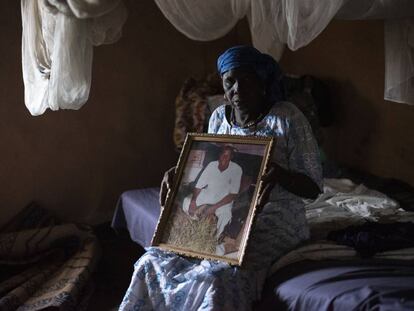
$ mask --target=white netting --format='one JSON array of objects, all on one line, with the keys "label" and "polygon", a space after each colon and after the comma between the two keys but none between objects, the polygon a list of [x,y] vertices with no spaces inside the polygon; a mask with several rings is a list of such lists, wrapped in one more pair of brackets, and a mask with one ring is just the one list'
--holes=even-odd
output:
[{"label": "white netting", "polygon": [[187,0],[154,0],[168,20],[180,31],[191,39],[203,41],[213,40],[223,36],[233,28],[239,19],[243,18],[247,12],[250,0]]},{"label": "white netting", "polygon": [[126,19],[126,9],[119,0],[82,0],[70,0],[66,1],[48,0],[21,0],[23,30],[22,37],[22,58],[23,76],[25,88],[25,104],[32,115],[40,115],[48,108],[53,110],[64,109],[79,109],[88,99],[91,81],[91,72],[93,52],[93,45],[115,42],[120,36],[121,28]]},{"label": "white netting", "polygon": [[384,98],[387,100],[410,104],[414,104],[414,19],[400,19],[396,20],[390,20],[386,21],[385,26],[385,81]]},{"label": "white netting", "polygon": [[258,48],[272,54],[275,58],[279,58],[283,50],[283,44],[287,43],[290,48],[294,50],[307,44],[315,38],[327,25],[342,5],[345,0],[312,0],[300,1],[284,0],[278,1],[258,0],[154,0],[169,21],[180,31],[190,38],[196,40],[204,41],[216,39],[223,36],[232,29],[241,18],[247,16],[250,26],[253,42]]},{"label": "white netting", "polygon": [[[216,39],[226,34],[242,18],[247,17],[249,22],[253,45],[262,51],[280,59],[285,43],[290,49],[295,50],[308,44],[320,34],[333,18],[355,19],[378,18],[390,19],[414,16],[414,0],[408,0],[254,0],[155,0],[162,12],[175,27],[190,38],[203,41]],[[386,61],[385,99],[414,104],[411,93],[413,92],[413,75],[412,71],[413,47],[409,40],[412,27],[410,22],[397,22],[398,26],[387,20],[385,29]],[[407,66],[412,69],[403,70]]]},{"label": "white netting", "polygon": [[347,2],[336,15],[336,18],[349,19],[384,19],[385,72],[384,95],[384,99],[396,102],[410,104],[414,104],[414,5],[414,1],[410,0],[362,0],[358,1],[355,0]]}]

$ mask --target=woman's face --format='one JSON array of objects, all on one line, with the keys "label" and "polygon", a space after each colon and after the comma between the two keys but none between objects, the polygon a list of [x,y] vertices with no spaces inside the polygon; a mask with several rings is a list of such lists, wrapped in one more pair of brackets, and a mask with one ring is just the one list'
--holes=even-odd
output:
[{"label": "woman's face", "polygon": [[257,112],[262,106],[265,100],[264,93],[265,93],[264,84],[254,71],[238,68],[225,72],[222,77],[223,87],[226,97],[233,107],[243,113],[248,113]]}]

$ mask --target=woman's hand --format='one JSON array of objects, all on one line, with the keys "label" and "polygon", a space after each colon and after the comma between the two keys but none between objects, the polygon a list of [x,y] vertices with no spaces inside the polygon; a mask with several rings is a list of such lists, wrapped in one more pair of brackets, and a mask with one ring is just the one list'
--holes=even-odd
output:
[{"label": "woman's hand", "polygon": [[280,169],[279,165],[273,162],[271,163],[270,163],[268,171],[264,174],[263,174],[261,178],[262,184],[261,194],[260,192],[257,205],[259,208],[264,206],[267,202],[269,198],[271,192],[276,183],[277,178],[277,174]]},{"label": "woman's hand", "polygon": [[161,184],[159,196],[159,202],[161,207],[165,206],[167,196],[172,187],[176,171],[176,167],[174,166],[165,172]]},{"label": "woman's hand", "polygon": [[318,186],[311,178],[304,174],[287,170],[276,163],[272,162],[269,166],[268,171],[263,175],[261,179],[263,184],[261,193],[260,193],[258,201],[258,207],[263,207],[267,202],[269,198],[271,192],[276,183],[278,184],[286,190],[294,194],[303,198],[311,199],[315,199],[321,192]]}]

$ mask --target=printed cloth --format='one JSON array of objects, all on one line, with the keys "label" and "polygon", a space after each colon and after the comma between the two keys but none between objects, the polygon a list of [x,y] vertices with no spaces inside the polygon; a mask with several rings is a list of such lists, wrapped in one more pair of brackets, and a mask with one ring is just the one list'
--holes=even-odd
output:
[{"label": "printed cloth", "polygon": [[0,231],[0,311],[25,310],[31,311],[48,309],[54,307],[60,310],[77,311],[86,309],[91,292],[90,276],[96,264],[100,254],[97,241],[89,227],[72,224],[59,224],[44,210],[32,205],[25,209],[10,223]]},{"label": "printed cloth", "polygon": [[213,110],[210,110],[208,99],[211,96],[223,93],[221,82],[221,78],[215,73],[207,76],[207,78],[203,80],[199,80],[192,78],[186,79],[175,101],[175,123],[173,137],[174,143],[177,149],[180,150],[185,142],[186,134],[191,132],[198,133],[206,132],[208,127],[208,120]]}]

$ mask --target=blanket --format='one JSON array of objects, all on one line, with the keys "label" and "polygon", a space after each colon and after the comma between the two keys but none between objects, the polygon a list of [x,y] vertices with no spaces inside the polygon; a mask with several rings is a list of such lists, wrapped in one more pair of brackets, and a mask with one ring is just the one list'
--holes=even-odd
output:
[{"label": "blanket", "polygon": [[20,213],[8,224],[0,230],[0,310],[4,311],[13,310],[30,310],[30,311],[47,309],[72,310],[84,310],[87,305],[87,299],[91,293],[90,276],[99,258],[100,251],[96,238],[89,227],[75,224],[61,224],[46,211],[32,203]]},{"label": "blanket", "polygon": [[[368,188],[362,184],[356,184],[348,179],[324,179],[324,192],[314,201],[309,201],[306,207],[306,215],[311,231],[311,240],[304,245],[288,253],[274,263],[269,272],[269,275],[286,266],[293,263],[305,260],[352,260],[361,258],[354,248],[344,245],[339,245],[334,242],[326,240],[328,233],[334,231],[364,224],[368,221],[382,223],[409,222],[414,222],[414,212],[409,212],[400,208],[398,202],[377,191]],[[408,247],[403,249],[385,251],[377,253],[371,258],[375,260],[402,260],[408,262],[414,261],[414,248]]]},{"label": "blanket", "polygon": [[314,240],[326,239],[328,233],[334,230],[343,229],[350,226],[363,224],[367,221],[385,223],[401,221],[405,222],[409,221],[414,222],[414,212],[408,212],[399,207],[399,203],[382,193],[368,188],[362,184],[356,184],[348,179],[324,179],[324,192],[314,201],[307,202],[306,209],[306,215],[311,231],[311,235]]}]

